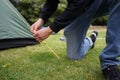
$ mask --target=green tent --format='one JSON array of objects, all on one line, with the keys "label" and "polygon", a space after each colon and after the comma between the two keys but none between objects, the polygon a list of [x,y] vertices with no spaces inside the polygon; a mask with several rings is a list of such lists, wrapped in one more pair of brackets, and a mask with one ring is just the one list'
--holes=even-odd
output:
[{"label": "green tent", "polygon": [[10,0],[0,0],[0,50],[11,48],[18,47],[23,47],[23,46],[36,44],[38,43],[33,37],[32,33],[30,31],[30,26],[27,22],[23,17],[17,10],[9,1]]}]

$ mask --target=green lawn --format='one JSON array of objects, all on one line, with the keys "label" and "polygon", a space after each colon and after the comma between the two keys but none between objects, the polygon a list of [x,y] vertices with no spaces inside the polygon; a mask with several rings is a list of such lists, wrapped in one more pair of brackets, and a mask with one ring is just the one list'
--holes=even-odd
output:
[{"label": "green lawn", "polygon": [[[94,49],[89,50],[88,54],[81,60],[77,60],[73,61],[67,59],[66,54],[66,43],[59,40],[59,39],[62,35],[63,31],[60,32],[56,35],[51,35],[46,41],[41,44],[20,48],[12,49],[1,51],[0,52],[0,80],[105,80],[104,76],[102,74],[101,67],[100,69],[99,55],[101,51],[105,46],[105,28],[98,28],[94,27],[89,29],[88,34],[89,35],[92,30],[96,30],[99,32],[99,36],[97,40],[96,45]],[[46,44],[50,46],[56,53],[60,58],[59,61],[52,52],[46,45]]]}]

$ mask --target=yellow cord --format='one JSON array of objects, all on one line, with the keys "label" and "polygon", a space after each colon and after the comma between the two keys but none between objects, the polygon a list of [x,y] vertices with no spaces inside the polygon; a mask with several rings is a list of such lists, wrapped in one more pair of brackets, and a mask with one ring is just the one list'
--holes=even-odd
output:
[{"label": "yellow cord", "polygon": [[[52,48],[44,41],[44,42],[49,49],[55,56],[59,61],[60,58]],[[42,43],[43,43],[43,42],[42,41]]]}]

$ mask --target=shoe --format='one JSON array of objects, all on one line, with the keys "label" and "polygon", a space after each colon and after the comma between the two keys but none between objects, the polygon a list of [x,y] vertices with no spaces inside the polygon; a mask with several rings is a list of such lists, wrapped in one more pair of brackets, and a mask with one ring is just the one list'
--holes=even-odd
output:
[{"label": "shoe", "polygon": [[107,67],[108,68],[103,69],[103,73],[107,79],[108,80],[120,80],[120,72],[117,66],[115,65],[111,65]]},{"label": "shoe", "polygon": [[52,32],[52,35],[56,35],[58,33]]},{"label": "shoe", "polygon": [[93,44],[91,47],[92,48],[94,48],[94,44],[95,42],[98,35],[98,32],[97,31],[93,31],[90,36],[91,40],[92,40]]},{"label": "shoe", "polygon": [[61,36],[63,37],[60,37],[61,42],[62,41],[66,41],[66,37],[65,36]]}]

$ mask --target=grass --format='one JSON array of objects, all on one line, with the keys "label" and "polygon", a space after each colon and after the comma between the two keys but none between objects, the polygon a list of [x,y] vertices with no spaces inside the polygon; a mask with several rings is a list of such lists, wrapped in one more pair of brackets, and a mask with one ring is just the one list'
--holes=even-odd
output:
[{"label": "grass", "polygon": [[105,39],[104,41],[105,35],[105,28],[99,28],[93,27],[89,29],[88,34],[89,34],[93,31],[91,30],[96,30],[99,32],[99,36],[97,40],[95,48],[91,50],[90,49],[88,53],[82,60],[78,60],[72,61],[73,60],[68,60],[65,53],[66,53],[66,43],[59,40],[59,39],[62,35],[63,31],[59,32],[57,35],[53,35],[49,37],[46,41],[47,45],[49,45],[57,54],[60,58],[60,60],[59,60],[52,54],[51,50],[47,47],[45,43],[40,44],[32,46],[29,46],[21,48],[12,49],[1,51],[0,52],[0,80],[105,80],[104,76],[102,74],[101,67],[100,69],[99,55],[101,51],[105,46]]}]

